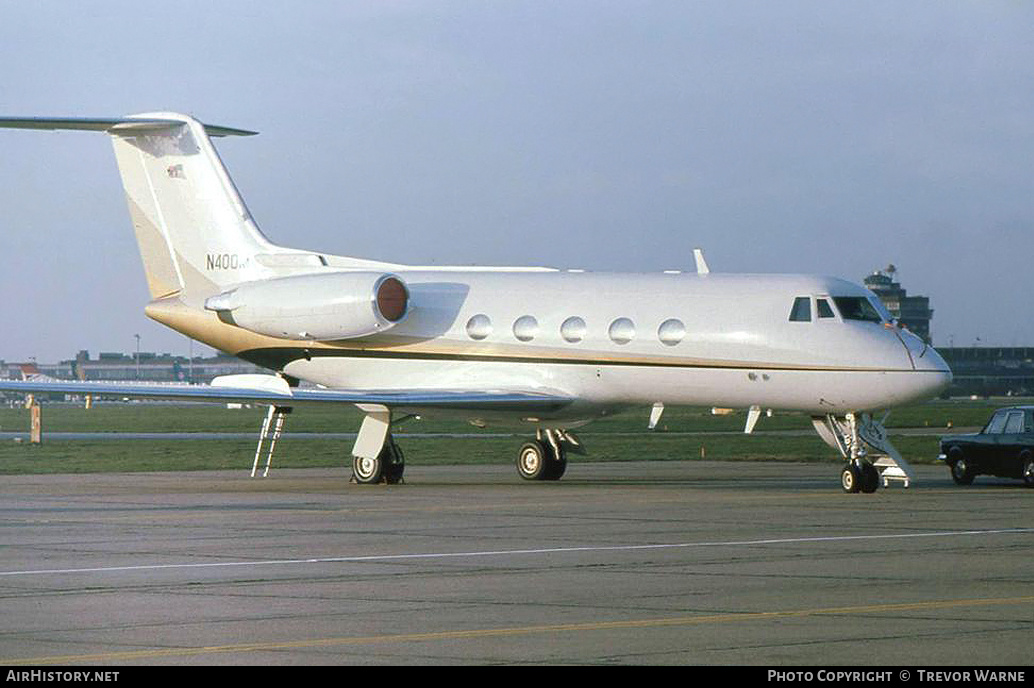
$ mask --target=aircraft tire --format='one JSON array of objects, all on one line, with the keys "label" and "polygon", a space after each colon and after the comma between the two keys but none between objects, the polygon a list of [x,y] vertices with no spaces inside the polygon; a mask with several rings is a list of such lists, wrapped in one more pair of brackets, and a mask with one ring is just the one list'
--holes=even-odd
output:
[{"label": "aircraft tire", "polygon": [[558,480],[564,475],[567,465],[566,453],[561,446],[558,456],[553,456],[553,452],[548,452],[547,457],[547,463],[545,473],[542,480]]},{"label": "aircraft tire", "polygon": [[873,493],[878,490],[880,482],[880,475],[878,469],[872,464],[868,462],[863,462],[861,468],[861,484],[860,488],[862,493]]},{"label": "aircraft tire", "polygon": [[516,461],[517,470],[520,477],[526,480],[545,480],[549,469],[551,454],[545,444],[539,441],[535,440],[525,443],[520,449]]},{"label": "aircraft tire", "polygon": [[858,493],[861,489],[862,481],[862,477],[858,469],[855,465],[851,460],[843,469],[841,473],[841,484],[845,493]]},{"label": "aircraft tire", "polygon": [[353,478],[357,484],[376,484],[381,482],[384,477],[384,464],[381,458],[385,455],[383,449],[381,454],[374,458],[370,458],[353,456]]}]

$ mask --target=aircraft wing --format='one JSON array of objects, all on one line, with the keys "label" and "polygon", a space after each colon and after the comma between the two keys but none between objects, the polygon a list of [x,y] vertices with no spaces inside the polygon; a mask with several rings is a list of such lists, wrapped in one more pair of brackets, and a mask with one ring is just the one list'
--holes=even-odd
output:
[{"label": "aircraft wing", "polygon": [[233,403],[253,403],[283,406],[297,406],[333,403],[378,405],[396,409],[436,409],[486,411],[534,412],[541,413],[558,411],[573,402],[574,398],[555,393],[526,390],[400,389],[381,390],[361,389],[290,388],[284,380],[267,375],[234,375],[215,379],[212,385],[136,383],[123,382],[117,383],[51,380],[47,381],[24,381],[0,380],[0,392],[32,394],[70,394],[147,399]]}]

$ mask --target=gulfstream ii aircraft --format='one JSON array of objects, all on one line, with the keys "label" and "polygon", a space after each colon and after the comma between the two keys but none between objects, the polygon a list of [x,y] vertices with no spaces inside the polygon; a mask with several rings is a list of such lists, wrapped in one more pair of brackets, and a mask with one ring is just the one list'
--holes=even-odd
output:
[{"label": "gulfstream ii aircraft", "polygon": [[892,479],[907,483],[914,477],[871,412],[936,396],[952,379],[947,365],[934,350],[895,323],[873,294],[858,284],[824,276],[711,274],[699,252],[695,273],[613,274],[538,268],[416,267],[286,248],[271,243],[258,229],[211,143],[210,137],[251,135],[255,132],[203,124],[179,113],[153,113],[105,119],[5,118],[1,127],[107,132],[113,144],[150,291],[147,316],[207,345],[271,369],[276,374],[225,376],[208,385],[173,386],[49,381],[0,383],[0,390],[246,402],[270,405],[262,437],[281,422],[286,409],[314,404],[355,404],[365,415],[352,451],[352,469],[357,483],[398,482],[405,462],[391,431],[394,425],[416,414],[451,414],[481,425],[504,420],[522,422],[535,437],[522,446],[515,461],[520,476],[530,480],[557,480],[564,473],[568,454],[583,448],[571,430],[595,418],[635,405],[653,408],[653,424],[665,404],[749,408],[745,432],[751,432],[763,409],[809,412],[820,435],[846,459],[841,482],[847,492],[871,492]]}]

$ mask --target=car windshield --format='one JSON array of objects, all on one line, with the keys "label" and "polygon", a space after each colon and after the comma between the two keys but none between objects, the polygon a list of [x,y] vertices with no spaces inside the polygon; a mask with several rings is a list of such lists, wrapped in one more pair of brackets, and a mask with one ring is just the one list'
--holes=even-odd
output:
[{"label": "car windshield", "polygon": [[1005,425],[1007,414],[1005,411],[998,411],[991,419],[985,427],[983,431],[984,434],[1001,434]]},{"label": "car windshield", "polygon": [[1004,434],[1013,434],[1022,433],[1024,430],[1024,420],[1022,411],[1011,411],[1008,415],[1004,430]]},{"label": "car windshield", "polygon": [[864,297],[850,297],[843,296],[839,297],[832,297],[843,319],[848,320],[857,320],[878,323],[883,322],[883,318],[869,300]]}]

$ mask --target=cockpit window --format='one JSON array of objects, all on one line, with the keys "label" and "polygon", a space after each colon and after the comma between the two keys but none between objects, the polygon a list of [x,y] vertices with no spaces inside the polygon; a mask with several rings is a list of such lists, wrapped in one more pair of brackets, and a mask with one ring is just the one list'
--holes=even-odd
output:
[{"label": "cockpit window", "polygon": [[818,316],[820,318],[834,318],[835,316],[831,306],[826,298],[820,298],[816,300]]},{"label": "cockpit window", "polygon": [[811,322],[811,301],[810,297],[798,297],[795,298],[789,319],[792,322]]},{"label": "cockpit window", "polygon": [[874,295],[870,295],[867,299],[869,302],[881,317],[884,323],[890,323],[894,322],[894,318],[884,304]]},{"label": "cockpit window", "polygon": [[855,320],[878,323],[883,322],[883,318],[868,299],[864,297],[843,297],[832,297],[841,315],[844,320]]}]

